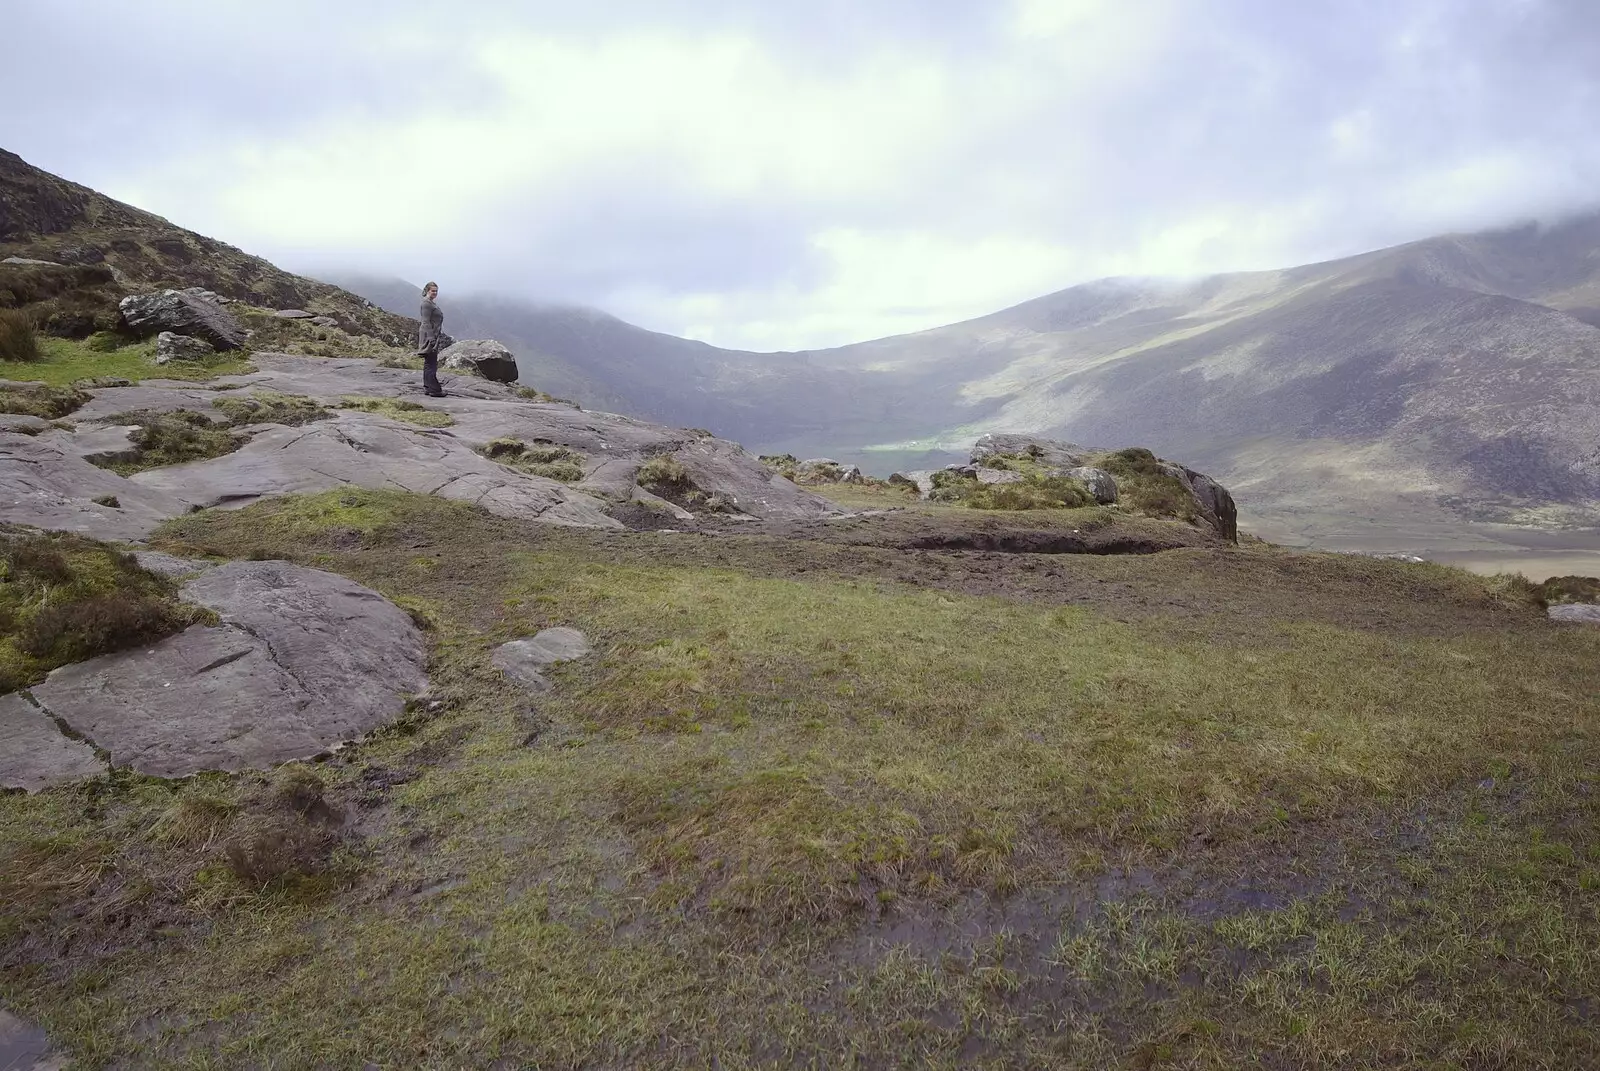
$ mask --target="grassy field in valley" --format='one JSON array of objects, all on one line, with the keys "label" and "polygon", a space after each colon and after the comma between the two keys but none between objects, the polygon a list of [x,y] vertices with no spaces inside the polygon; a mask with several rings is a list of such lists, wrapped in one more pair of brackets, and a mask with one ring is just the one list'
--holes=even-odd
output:
[{"label": "grassy field in valley", "polygon": [[[0,1001],[46,1026],[87,1067],[563,1067],[1568,1068],[1600,1063],[1600,630],[1551,627],[1523,586],[1434,566],[1213,544],[1138,555],[986,553],[884,546],[855,529],[738,535],[583,532],[502,521],[457,503],[395,493],[344,491],[187,516],[153,540],[174,553],[288,559],[346,574],[398,600],[429,628],[434,690],[401,724],[324,762],[261,775],[165,782],[135,777],[0,801]],[[556,670],[550,693],[525,694],[488,665],[494,645],[554,624],[584,629],[597,654]],[[239,847],[264,820],[308,849],[278,868],[251,864]],[[1041,525],[1051,518],[982,516],[971,523]],[[1069,511],[1056,523],[1101,524],[1097,511]]]}]

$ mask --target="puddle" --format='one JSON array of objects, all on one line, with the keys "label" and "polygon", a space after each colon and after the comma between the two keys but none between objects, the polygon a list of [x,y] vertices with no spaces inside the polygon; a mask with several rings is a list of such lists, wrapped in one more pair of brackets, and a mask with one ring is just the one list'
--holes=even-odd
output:
[{"label": "puddle", "polygon": [[59,1071],[67,1065],[65,1059],[53,1053],[47,1037],[44,1031],[0,1009],[0,1071]]}]

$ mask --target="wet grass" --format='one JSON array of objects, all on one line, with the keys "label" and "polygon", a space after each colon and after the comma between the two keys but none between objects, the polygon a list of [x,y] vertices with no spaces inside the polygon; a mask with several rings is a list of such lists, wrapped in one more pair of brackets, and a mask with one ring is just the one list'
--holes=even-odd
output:
[{"label": "wet grass", "polygon": [[[1600,637],[1542,626],[1533,603],[1454,570],[1236,548],[1143,559],[1064,559],[1088,584],[1205,599],[1214,589],[1280,612],[1114,621],[1091,596],[1075,606],[837,574],[846,559],[891,562],[894,552],[785,540],[618,536],[516,525],[437,498],[349,490],[178,519],[157,540],[177,553],[274,555],[338,570],[400,598],[430,621],[437,707],[320,767],[351,866],[314,888],[257,888],[219,862],[250,777],[182,787],[134,783],[0,800],[0,863],[58,857],[0,871],[47,875],[49,910],[0,907],[0,995],[54,1030],[88,1065],[579,1066],[1158,1067],[1584,1066],[1600,1054],[1585,1009],[1597,982],[1597,748]],[[556,690],[537,700],[500,678],[486,661],[494,644],[558,623],[585,629],[598,654],[555,671]],[[154,887],[115,941],[85,922],[53,939],[65,911],[90,920],[139,873]],[[1356,627],[1334,610],[1345,582],[1394,612],[1384,629]],[[1456,619],[1448,632],[1406,625],[1415,600]]]}]

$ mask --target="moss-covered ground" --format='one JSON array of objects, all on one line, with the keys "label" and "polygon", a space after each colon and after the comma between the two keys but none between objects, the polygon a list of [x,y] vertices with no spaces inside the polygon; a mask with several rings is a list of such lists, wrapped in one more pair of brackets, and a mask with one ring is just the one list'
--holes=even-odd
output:
[{"label": "moss-covered ground", "polygon": [[[434,694],[399,725],[315,768],[315,805],[284,810],[284,774],[165,783],[134,778],[0,801],[0,1000],[49,1028],[86,1066],[293,1067],[1588,1067],[1600,1060],[1595,1011],[1600,985],[1600,630],[1551,627],[1529,589],[1439,567],[1211,544],[1140,556],[955,552],[772,533],[736,536],[571,531],[509,522],[440,499],[351,490],[193,515],[167,525],[155,541],[175,553],[286,558],[344,573],[402,601],[429,628]],[[554,671],[554,691],[530,697],[488,666],[493,645],[557,623],[584,629],[597,655]],[[284,840],[282,866],[256,867],[249,846]]]},{"label": "moss-covered ground", "polygon": [[213,363],[173,362],[163,365],[155,364],[155,341],[132,342],[110,333],[103,333],[84,340],[76,340],[39,336],[40,360],[26,362],[0,361],[0,378],[24,382],[40,382],[59,387],[101,379],[123,379],[134,382],[146,379],[207,380],[221,376],[247,373],[256,370],[246,359],[223,354]]}]

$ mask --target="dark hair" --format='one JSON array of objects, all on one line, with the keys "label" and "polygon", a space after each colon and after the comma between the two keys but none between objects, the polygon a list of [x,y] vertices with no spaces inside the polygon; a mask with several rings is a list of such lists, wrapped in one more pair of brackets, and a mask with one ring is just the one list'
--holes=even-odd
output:
[{"label": "dark hair", "polygon": [[436,282],[429,281],[423,288],[423,293],[425,294],[429,291],[438,289]]}]

